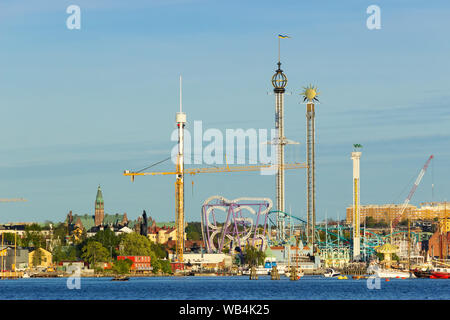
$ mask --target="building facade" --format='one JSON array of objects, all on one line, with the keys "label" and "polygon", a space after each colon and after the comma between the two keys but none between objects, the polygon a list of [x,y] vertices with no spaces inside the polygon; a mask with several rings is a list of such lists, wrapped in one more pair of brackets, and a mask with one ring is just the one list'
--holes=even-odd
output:
[{"label": "building facade", "polygon": [[[445,219],[445,217],[450,217],[450,203],[442,202],[428,202],[420,204],[419,208],[413,205],[408,205],[401,216],[403,205],[401,204],[368,205],[361,205],[360,210],[360,215],[361,223],[363,223],[366,217],[371,217],[377,222],[383,221],[387,223],[395,220],[400,221],[408,218],[412,221],[419,220],[426,220]],[[349,225],[352,223],[352,218],[353,206],[346,207],[346,221]],[[447,224],[445,224],[444,228],[448,228]]]},{"label": "building facade", "polygon": [[150,271],[152,270],[151,263],[151,257],[149,256],[119,256],[118,255],[117,260],[124,260],[128,259],[132,261],[133,263],[130,268],[131,271]]}]

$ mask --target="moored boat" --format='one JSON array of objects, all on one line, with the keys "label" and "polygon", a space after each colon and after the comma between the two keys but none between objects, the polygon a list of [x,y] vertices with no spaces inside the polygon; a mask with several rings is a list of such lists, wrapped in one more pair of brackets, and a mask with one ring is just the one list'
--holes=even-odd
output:
[{"label": "moored boat", "polygon": [[410,278],[411,275],[410,272],[408,272],[390,269],[380,269],[375,272],[375,276],[381,278]]},{"label": "moored boat", "polygon": [[340,272],[338,272],[331,268],[329,268],[329,270],[328,268],[324,274],[325,277],[339,277],[341,275]]},{"label": "moored boat", "polygon": [[418,278],[430,278],[432,274],[432,271],[428,269],[427,270],[423,270],[415,269],[413,271],[414,275]]},{"label": "moored boat", "polygon": [[430,278],[435,279],[450,279],[450,268],[435,268],[432,272],[431,270],[431,274]]}]

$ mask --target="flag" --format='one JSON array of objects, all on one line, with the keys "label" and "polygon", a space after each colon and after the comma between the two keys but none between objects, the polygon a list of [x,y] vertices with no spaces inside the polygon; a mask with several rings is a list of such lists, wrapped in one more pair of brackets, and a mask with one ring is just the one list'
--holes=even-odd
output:
[{"label": "flag", "polygon": [[289,36],[280,34],[279,33],[278,38],[284,38],[282,39],[287,38],[291,38]]},{"label": "flag", "polygon": [[362,145],[360,144],[354,144],[354,146],[353,144],[354,148],[362,148]]}]

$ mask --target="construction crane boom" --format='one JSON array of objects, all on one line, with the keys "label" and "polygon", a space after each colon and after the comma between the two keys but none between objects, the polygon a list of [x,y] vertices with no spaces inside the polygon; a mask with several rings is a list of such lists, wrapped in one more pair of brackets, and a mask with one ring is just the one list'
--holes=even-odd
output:
[{"label": "construction crane boom", "polygon": [[396,219],[394,221],[393,228],[398,223],[410,201],[415,192],[423,177],[428,167],[431,160],[432,160],[434,156],[432,155],[431,155],[426,162],[415,181],[413,186],[407,197],[404,202],[400,213]]},{"label": "construction crane boom", "polygon": [[0,198],[0,202],[26,202],[27,200],[23,198],[9,198],[11,199],[5,198]]},{"label": "construction crane boom", "polygon": [[[264,168],[269,168],[276,165],[266,164],[261,165],[241,166],[212,167],[202,168],[185,168],[183,173],[193,175],[200,173],[211,173],[232,172],[255,171],[260,170]],[[174,175],[178,173],[177,171],[159,172],[132,172],[126,169],[123,174],[125,176],[130,176],[133,182],[135,176],[155,175]],[[308,168],[305,163],[286,163],[282,165],[285,170],[290,169]]]}]

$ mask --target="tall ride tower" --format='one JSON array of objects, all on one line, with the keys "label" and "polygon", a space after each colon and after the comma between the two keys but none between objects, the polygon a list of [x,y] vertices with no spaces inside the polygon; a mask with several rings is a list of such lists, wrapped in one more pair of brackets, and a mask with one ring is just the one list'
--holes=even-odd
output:
[{"label": "tall ride tower", "polygon": [[352,219],[353,223],[353,260],[360,260],[360,158],[362,153],[356,150],[362,146],[358,144],[354,144],[355,151],[351,153],[351,158],[353,161],[353,215]]},{"label": "tall ride tower", "polygon": [[286,139],[284,136],[284,98],[285,88],[287,84],[287,78],[281,69],[281,63],[279,58],[278,64],[278,68],[272,78],[272,84],[274,88],[275,100],[275,127],[277,134],[276,142],[277,158],[276,189],[276,203],[277,217],[276,221],[277,227],[277,241],[285,241],[285,222],[284,218],[285,206],[285,188],[284,165],[284,147],[287,143]]},{"label": "tall ride tower", "polygon": [[176,165],[176,180],[175,185],[176,207],[176,233],[177,237],[176,244],[176,253],[178,262],[183,262],[184,242],[184,129],[186,121],[186,114],[182,112],[182,78],[180,75],[180,111],[176,115],[176,122],[178,130],[178,151]]},{"label": "tall ride tower", "polygon": [[307,167],[308,165],[307,174],[307,240],[313,249],[314,251],[315,237],[316,211],[315,200],[316,187],[315,186],[315,105],[314,101],[318,101],[317,96],[318,95],[317,88],[311,85],[308,87],[304,87],[304,91],[302,94],[304,97],[303,101],[306,102],[306,143]]}]

